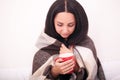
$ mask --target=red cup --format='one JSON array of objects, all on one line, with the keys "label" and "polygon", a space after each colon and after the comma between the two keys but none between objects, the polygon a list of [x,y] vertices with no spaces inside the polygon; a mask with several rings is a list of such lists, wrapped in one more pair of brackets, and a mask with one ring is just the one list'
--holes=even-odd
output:
[{"label": "red cup", "polygon": [[[63,60],[63,62],[68,61],[66,60],[71,60],[71,59],[75,60],[74,57],[73,53],[62,53],[62,55],[61,53],[57,59],[59,58]],[[70,74],[75,70],[73,70],[68,73],[66,74]]]},{"label": "red cup", "polygon": [[71,53],[63,53],[59,55],[59,59],[60,58],[64,61],[66,61],[74,58],[74,55]]}]

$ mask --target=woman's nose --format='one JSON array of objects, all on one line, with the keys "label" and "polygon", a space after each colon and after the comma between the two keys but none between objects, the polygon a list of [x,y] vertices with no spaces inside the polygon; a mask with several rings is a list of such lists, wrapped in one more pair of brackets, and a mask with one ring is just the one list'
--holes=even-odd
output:
[{"label": "woman's nose", "polygon": [[63,30],[64,33],[68,33],[68,28],[66,27],[64,27]]}]

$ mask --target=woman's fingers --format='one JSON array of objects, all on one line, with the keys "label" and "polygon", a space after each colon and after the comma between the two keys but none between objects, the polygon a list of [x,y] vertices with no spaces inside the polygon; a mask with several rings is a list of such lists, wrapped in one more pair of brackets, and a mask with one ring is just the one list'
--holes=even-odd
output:
[{"label": "woman's fingers", "polygon": [[75,62],[71,59],[72,60],[65,61],[63,65],[64,65],[63,68],[64,69],[68,67],[71,67],[73,64],[75,67]]},{"label": "woman's fingers", "polygon": [[63,48],[68,48],[63,44],[61,44],[62,49]]},{"label": "woman's fingers", "polygon": [[63,66],[61,68],[62,74],[64,74],[68,73],[73,70],[75,66],[75,62],[73,60],[69,60],[64,62],[63,61]]},{"label": "woman's fingers", "polygon": [[60,53],[72,53],[73,51],[73,46],[70,46],[70,49],[68,48],[63,44],[61,44],[60,51]]}]

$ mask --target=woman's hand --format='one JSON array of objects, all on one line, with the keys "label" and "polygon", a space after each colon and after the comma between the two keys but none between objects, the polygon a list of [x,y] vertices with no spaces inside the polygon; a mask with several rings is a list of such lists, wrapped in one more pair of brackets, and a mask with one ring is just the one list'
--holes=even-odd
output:
[{"label": "woman's hand", "polygon": [[67,48],[63,43],[60,48],[60,54],[65,53],[73,53],[73,46],[70,46],[70,48]]},{"label": "woman's hand", "polygon": [[63,62],[63,60],[59,58],[59,59],[56,60],[54,64],[54,66],[53,66],[51,71],[53,76],[56,77],[60,74],[66,74],[73,70],[75,65],[75,61],[73,60],[72,59],[67,61]]},{"label": "woman's hand", "polygon": [[[60,54],[65,53],[73,53],[73,46],[70,46],[68,49],[63,43],[60,48]],[[77,72],[81,70],[80,69],[77,63],[76,64],[75,56],[73,61],[75,62],[75,67],[74,68],[75,70],[73,71]]]},{"label": "woman's hand", "polygon": [[[60,58],[58,58],[55,62],[53,67],[52,68],[51,73],[52,71],[53,76],[56,77],[60,74],[66,74],[73,70],[74,70],[75,65],[75,61],[73,59],[65,61],[64,61]],[[67,48],[63,43],[60,48],[60,54],[65,53],[73,53],[73,47],[72,46],[69,48]]]}]

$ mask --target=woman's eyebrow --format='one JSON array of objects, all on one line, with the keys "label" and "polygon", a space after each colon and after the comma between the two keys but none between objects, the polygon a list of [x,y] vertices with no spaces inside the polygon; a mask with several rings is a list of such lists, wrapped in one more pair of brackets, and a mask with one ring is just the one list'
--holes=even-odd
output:
[{"label": "woman's eyebrow", "polygon": [[[75,23],[75,21],[72,21],[67,24]],[[58,21],[55,22],[59,23],[63,23],[64,22]]]},{"label": "woman's eyebrow", "polygon": [[55,21],[58,23],[63,24],[63,22],[59,21]]}]

